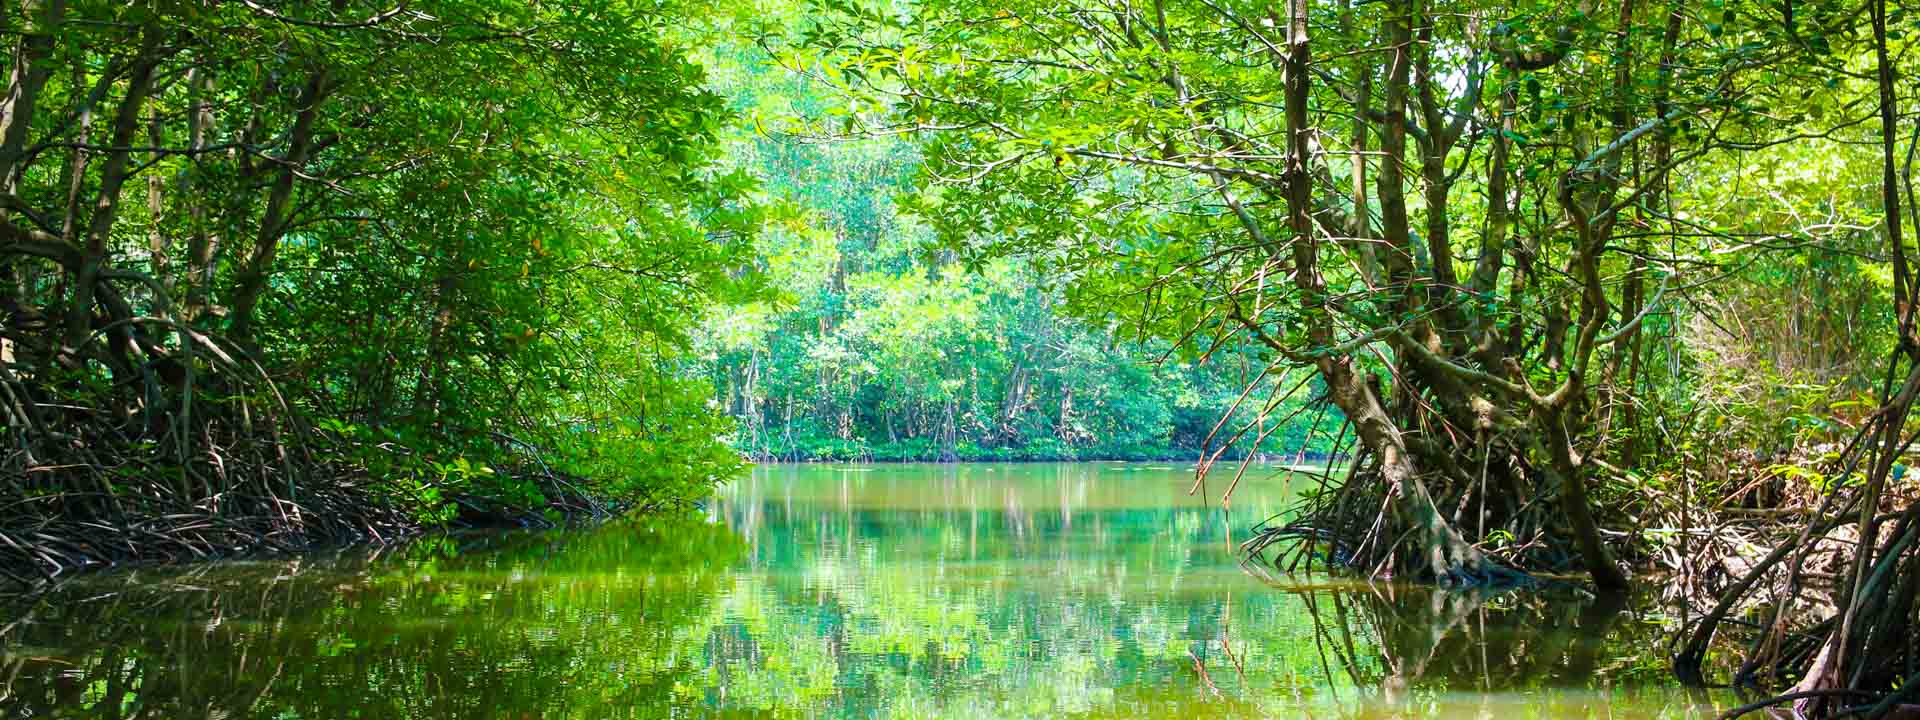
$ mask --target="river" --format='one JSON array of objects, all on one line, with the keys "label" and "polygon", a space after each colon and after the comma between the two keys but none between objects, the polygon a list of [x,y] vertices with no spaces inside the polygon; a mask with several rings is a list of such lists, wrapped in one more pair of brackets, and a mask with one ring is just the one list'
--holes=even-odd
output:
[{"label": "river", "polygon": [[1661,648],[1671,624],[1644,602],[1595,602],[1571,591],[1472,595],[1307,576],[1261,580],[1242,570],[1233,552],[1237,534],[1281,509],[1299,480],[1277,468],[1255,469],[1227,509],[1186,493],[1191,471],[1166,464],[1080,463],[1020,465],[765,466],[723,488],[698,514],[620,522],[585,530],[437,536],[389,550],[110,573],[82,578],[29,606],[14,605],[0,619],[0,717],[424,718],[789,717],[827,718],[1220,717],[1409,718],[1707,718],[1730,698],[1681,691],[1667,675]]}]

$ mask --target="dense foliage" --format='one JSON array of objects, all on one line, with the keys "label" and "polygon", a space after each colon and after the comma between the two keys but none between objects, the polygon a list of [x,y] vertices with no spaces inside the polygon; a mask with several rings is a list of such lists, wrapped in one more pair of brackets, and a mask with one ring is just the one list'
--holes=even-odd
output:
[{"label": "dense foliage", "polygon": [[1581,571],[1601,590],[1622,589],[1632,568],[1669,566],[1677,594],[1710,606],[1678,648],[1679,677],[1698,684],[1707,645],[1737,611],[1759,616],[1739,682],[1795,686],[1803,711],[1890,711],[1920,684],[1920,504],[1908,469],[1920,375],[1913,166],[1920,154],[1912,14],[1897,1],[1621,0],[1315,2],[746,2],[713,18],[670,2],[445,0],[420,3],[26,0],[0,14],[11,50],[0,108],[0,473],[0,570],[19,577],[130,558],[193,556],[403,533],[425,526],[655,507],[699,497],[749,457],[792,459],[1203,458],[1307,451],[1351,461],[1278,526],[1259,528],[1249,548],[1287,569],[1326,563],[1377,576],[1466,584],[1526,583],[1534,573]]},{"label": "dense foliage", "polygon": [[[1761,534],[1777,546],[1736,572],[1678,663],[1683,678],[1698,682],[1700,644],[1764,577],[1778,597],[1771,634],[1754,640],[1743,682],[1798,678],[1804,708],[1835,712],[1843,695],[1874,699],[1876,715],[1898,704],[1919,625],[1911,591],[1920,580],[1920,511],[1902,488],[1907,418],[1920,384],[1907,213],[1914,142],[1904,114],[1913,16],[1895,3],[1593,2],[992,2],[937,0],[913,5],[831,0],[802,32],[772,33],[784,63],[827,79],[846,98],[840,116],[813,119],[813,133],[925,137],[926,189],[909,206],[965,264],[1020,257],[1071,286],[1069,312],[1183,343],[1228,337],[1272,367],[1271,387],[1306,369],[1352,426],[1361,460],[1289,523],[1264,530],[1256,547],[1283,547],[1282,566],[1327,561],[1371,574],[1477,584],[1525,582],[1524,571],[1581,569],[1603,590],[1626,586],[1624,570],[1672,547],[1648,531],[1648,517],[1677,520],[1679,553],[1693,545],[1700,494],[1709,505],[1790,503],[1799,524]],[[1846,543],[1823,600],[1802,599],[1812,548]],[[1794,643],[1776,641],[1804,612],[1828,618]]]},{"label": "dense foliage", "polygon": [[[755,460],[912,460],[1195,459],[1207,448],[1240,458],[1256,446],[1266,454],[1328,456],[1340,420],[1337,410],[1308,406],[1306,393],[1264,406],[1256,399],[1234,407],[1258,366],[1241,348],[1223,348],[1201,362],[1193,350],[1122,328],[1092,326],[1060,312],[1073,288],[1053,281],[1030,264],[999,260],[968,267],[937,247],[928,226],[898,206],[922,168],[915,145],[897,138],[828,143],[767,131],[795,113],[825,113],[831,93],[770,62],[758,48],[726,46],[716,53],[720,87],[747,118],[727,160],[763,178],[765,192],[791,210],[759,237],[758,265],[777,296],[712,316],[702,337],[708,370],[725,408],[738,421],[737,446]],[[1237,424],[1215,435],[1214,427],[1230,413]]]},{"label": "dense foliage", "polygon": [[[6,315],[0,342],[0,415],[7,430],[0,564],[44,570],[129,556],[202,554],[403,532],[420,522],[477,521],[661,504],[696,498],[740,465],[705,389],[681,377],[691,332],[709,307],[759,296],[758,276],[746,271],[761,218],[745,176],[721,173],[711,161],[732,114],[674,38],[685,11],[652,2],[131,3],[37,0],[6,16],[18,44],[0,128],[0,266]],[[172,547],[133,539],[172,528],[194,530]]]}]

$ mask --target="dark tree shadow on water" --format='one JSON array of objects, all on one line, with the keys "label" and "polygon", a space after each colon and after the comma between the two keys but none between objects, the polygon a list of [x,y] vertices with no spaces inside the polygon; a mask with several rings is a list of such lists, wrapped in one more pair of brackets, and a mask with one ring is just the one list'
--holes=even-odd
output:
[{"label": "dark tree shadow on water", "polygon": [[149,572],[150,577],[99,579],[5,609],[0,622],[0,718],[84,717],[89,718],[536,718],[581,711],[594,717],[658,717],[690,699],[675,696],[675,682],[701,670],[698,658],[685,656],[675,633],[701,614],[744,544],[728,530],[701,523],[662,520],[619,524],[590,532],[430,539],[392,554],[209,567],[189,572]]},{"label": "dark tree shadow on water", "polygon": [[1569,591],[1477,591],[1414,586],[1357,584],[1338,592],[1314,591],[1299,593],[1312,617],[1316,644],[1328,685],[1360,687],[1362,697],[1350,699],[1375,711],[1415,710],[1422,699],[1444,694],[1457,698],[1478,695],[1488,703],[1501,696],[1556,697],[1576,706],[1599,704],[1619,693],[1645,692],[1666,695],[1669,708],[1686,716],[1708,714],[1731,699],[1675,689],[1665,672],[1665,629],[1633,612],[1626,594],[1591,595]]}]

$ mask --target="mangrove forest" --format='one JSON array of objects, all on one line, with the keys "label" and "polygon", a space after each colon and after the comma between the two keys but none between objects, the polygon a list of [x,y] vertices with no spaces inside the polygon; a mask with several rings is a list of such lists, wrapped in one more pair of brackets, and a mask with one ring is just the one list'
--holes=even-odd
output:
[{"label": "mangrove forest", "polygon": [[1920,718],[1920,194],[1920,3],[1863,0],[6,0],[0,17],[0,718],[77,717],[1635,717]]}]

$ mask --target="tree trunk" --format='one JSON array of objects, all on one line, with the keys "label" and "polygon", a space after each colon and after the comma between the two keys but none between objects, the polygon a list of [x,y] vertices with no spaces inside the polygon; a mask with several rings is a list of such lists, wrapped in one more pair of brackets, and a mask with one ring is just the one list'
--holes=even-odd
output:
[{"label": "tree trunk", "polygon": [[[205,203],[192,203],[189,207],[191,231],[188,249],[187,267],[184,274],[186,285],[185,316],[190,320],[198,318],[204,310],[216,278],[215,259],[219,244],[219,235],[210,229]],[[190,102],[188,124],[188,149],[196,155],[207,147],[207,136],[214,121],[212,110],[214,83],[211,73],[207,68],[197,68],[189,72]],[[196,170],[190,166],[182,171],[177,192],[184,197],[193,191]]]},{"label": "tree trunk", "polygon": [[[159,59],[159,32],[150,29],[145,32],[144,46],[129,75],[126,93],[115,114],[110,143],[114,149],[106,153],[101,170],[101,179],[81,259],[81,267],[71,289],[67,310],[65,346],[76,351],[86,343],[91,330],[91,317],[95,304],[99,275],[108,259],[108,238],[117,219],[123,186],[133,172],[129,167],[132,144]],[[124,335],[124,327],[115,331],[117,336]],[[124,346],[115,349],[124,354]]]},{"label": "tree trunk", "polygon": [[51,72],[46,62],[56,45],[56,38],[65,18],[66,0],[45,0],[39,3],[28,1],[26,14],[32,17],[16,48],[12,73],[4,100],[0,100],[0,181],[9,195],[15,191],[15,179],[40,94]]},{"label": "tree trunk", "polygon": [[314,71],[299,97],[299,108],[291,130],[289,150],[282,159],[249,255],[239,275],[231,310],[229,331],[237,341],[248,342],[252,340],[254,316],[259,298],[264,291],[280,241],[289,222],[288,214],[296,179],[308,161],[312,148],[319,109],[331,89],[327,69]]}]

